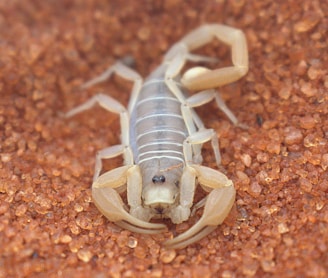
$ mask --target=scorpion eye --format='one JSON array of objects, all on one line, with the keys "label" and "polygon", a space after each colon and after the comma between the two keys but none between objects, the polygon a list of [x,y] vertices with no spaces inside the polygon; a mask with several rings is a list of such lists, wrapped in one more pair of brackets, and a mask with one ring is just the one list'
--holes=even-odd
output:
[{"label": "scorpion eye", "polygon": [[164,183],[165,181],[165,176],[161,175],[159,176],[155,176],[152,178],[152,182],[155,183]]}]

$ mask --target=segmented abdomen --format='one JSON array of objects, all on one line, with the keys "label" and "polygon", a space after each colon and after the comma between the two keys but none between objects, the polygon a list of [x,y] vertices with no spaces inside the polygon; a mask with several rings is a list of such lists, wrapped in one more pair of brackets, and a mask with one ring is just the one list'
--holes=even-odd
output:
[{"label": "segmented abdomen", "polygon": [[134,155],[135,163],[141,166],[145,162],[155,159],[170,159],[174,165],[184,163],[184,159],[182,149],[182,143],[188,135],[183,118],[181,114],[181,104],[170,91],[166,85],[163,79],[149,79],[143,86],[135,106],[133,114],[131,116],[131,144]]}]

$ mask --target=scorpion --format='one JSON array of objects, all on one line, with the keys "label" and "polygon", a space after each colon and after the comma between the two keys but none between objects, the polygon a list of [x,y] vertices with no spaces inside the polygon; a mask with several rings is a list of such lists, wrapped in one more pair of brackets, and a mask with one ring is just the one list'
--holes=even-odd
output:
[{"label": "scorpion", "polygon": [[[192,31],[171,47],[165,55],[162,64],[149,75],[144,81],[139,74],[120,61],[111,66],[104,72],[81,86],[85,89],[104,81],[115,74],[133,83],[130,100],[127,108],[110,96],[100,93],[94,96],[84,103],[67,112],[66,117],[71,117],[98,104],[106,110],[120,116],[121,143],[101,150],[97,153],[95,161],[95,170],[92,187],[92,195],[95,205],[105,217],[122,228],[139,233],[153,234],[167,231],[167,226],[161,223],[151,223],[150,219],[169,218],[175,225],[184,222],[199,208],[204,207],[203,215],[191,228],[174,238],[169,239],[163,244],[167,248],[182,248],[201,239],[206,236],[222,223],[229,213],[235,201],[235,189],[232,181],[223,173],[202,165],[202,145],[207,142],[211,143],[217,165],[221,164],[218,137],[214,130],[206,128],[194,108],[204,105],[214,100],[219,107],[235,126],[242,126],[214,88],[236,81],[248,72],[248,55],[246,38],[241,30],[221,24],[206,24]],[[181,76],[181,72],[187,61],[207,63],[216,62],[216,58],[191,53],[191,51],[210,43],[214,38],[231,47],[232,66],[212,70],[205,67],[196,66],[188,70]],[[109,159],[123,155],[124,165],[101,174],[103,159]],[[193,206],[196,188],[198,184],[209,194]],[[126,192],[128,206],[124,203],[120,194]],[[196,91],[190,96],[187,91]]]}]

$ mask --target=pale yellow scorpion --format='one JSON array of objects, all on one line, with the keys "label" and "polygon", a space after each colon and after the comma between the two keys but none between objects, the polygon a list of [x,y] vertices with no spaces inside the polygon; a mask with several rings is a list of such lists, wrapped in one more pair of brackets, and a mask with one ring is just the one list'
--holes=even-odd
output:
[{"label": "pale yellow scorpion", "polygon": [[[201,151],[203,143],[211,142],[217,165],[221,162],[217,133],[212,129],[207,129],[194,109],[215,99],[218,106],[235,125],[239,125],[238,120],[227,107],[217,92],[213,88],[236,81],[248,72],[248,53],[245,35],[241,30],[218,24],[209,24],[202,26],[188,34],[170,48],[164,57],[163,63],[144,81],[139,74],[119,61],[107,69],[104,73],[88,82],[82,87],[86,88],[104,81],[114,73],[132,82],[133,87],[129,104],[127,109],[115,99],[107,95],[98,94],[83,104],[69,111],[65,116],[69,117],[88,109],[97,103],[109,112],[120,114],[121,144],[103,149],[97,153],[92,188],[92,197],[99,210],[111,221],[123,228],[134,232],[152,234],[166,231],[166,225],[159,223],[149,223],[152,218],[169,218],[174,223],[180,223],[187,220],[193,211],[204,205],[203,215],[191,228],[178,236],[165,242],[165,246],[172,248],[182,248],[201,239],[223,222],[233,206],[235,198],[235,191],[232,181],[219,171],[200,165],[202,161]],[[198,62],[213,62],[217,59],[189,53],[193,50],[205,45],[215,38],[231,47],[232,66],[211,70],[204,67],[193,67],[180,76],[183,67],[187,61]],[[102,159],[109,159],[120,155],[124,156],[124,165],[100,175],[102,168]],[[198,183],[209,195],[193,206],[194,195]],[[123,201],[120,194],[126,191],[128,207]],[[188,97],[188,90],[199,91]]]}]

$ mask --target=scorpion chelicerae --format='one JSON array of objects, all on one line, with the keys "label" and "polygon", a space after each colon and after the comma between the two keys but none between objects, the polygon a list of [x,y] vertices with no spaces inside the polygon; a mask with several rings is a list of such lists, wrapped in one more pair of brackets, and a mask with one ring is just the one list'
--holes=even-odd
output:
[{"label": "scorpion chelicerae", "polygon": [[[144,82],[139,74],[119,61],[100,75],[83,85],[84,89],[104,81],[114,73],[134,83],[128,109],[108,95],[98,94],[83,104],[69,111],[65,116],[69,117],[86,110],[98,103],[103,108],[120,116],[121,135],[121,144],[105,148],[97,153],[92,188],[93,200],[100,211],[111,221],[123,228],[140,233],[159,233],[167,230],[164,224],[148,222],[154,218],[170,218],[173,223],[180,223],[187,220],[193,211],[204,205],[203,215],[193,227],[176,237],[165,242],[165,246],[172,248],[182,248],[204,237],[222,223],[232,208],[235,198],[235,191],[232,181],[219,171],[200,165],[202,161],[201,149],[204,143],[211,142],[217,164],[221,162],[217,133],[212,129],[207,129],[194,109],[215,99],[218,106],[235,125],[239,125],[238,120],[227,107],[217,92],[213,88],[236,81],[248,72],[248,56],[247,45],[244,33],[240,30],[220,24],[207,24],[193,31],[171,47],[165,56],[163,62]],[[231,47],[232,66],[214,70],[203,67],[193,67],[180,76],[183,67],[187,61],[198,62],[213,62],[217,59],[189,53],[216,38]],[[124,156],[124,165],[100,175],[102,168],[102,159],[109,159],[120,155]],[[195,190],[198,183],[209,195],[193,206]],[[128,206],[124,204],[119,194],[126,191]],[[198,91],[189,97],[188,90]]]}]

